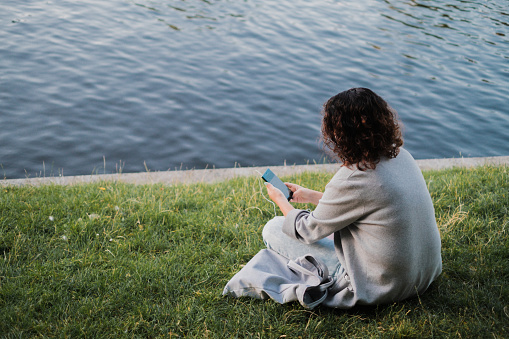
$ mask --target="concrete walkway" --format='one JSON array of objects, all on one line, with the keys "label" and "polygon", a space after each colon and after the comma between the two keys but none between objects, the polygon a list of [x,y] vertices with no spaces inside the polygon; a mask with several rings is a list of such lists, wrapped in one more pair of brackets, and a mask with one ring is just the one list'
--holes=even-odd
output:
[{"label": "concrete walkway", "polygon": [[[93,175],[82,176],[52,177],[0,180],[0,186],[7,186],[12,185],[16,186],[31,185],[36,186],[49,184],[64,185],[105,181],[113,181],[136,184],[146,184],[161,183],[165,184],[192,183],[212,183],[226,180],[238,177],[253,176],[258,176],[266,170],[267,166],[262,167],[245,167],[222,169],[210,169],[152,172]],[[468,168],[487,164],[500,165],[509,165],[509,156],[494,157],[459,158],[416,160],[421,170],[436,170],[457,167],[463,167]],[[339,168],[340,164],[322,164],[316,165],[273,166],[268,166],[279,176],[283,176],[305,172],[313,172],[322,171],[335,173]]]}]

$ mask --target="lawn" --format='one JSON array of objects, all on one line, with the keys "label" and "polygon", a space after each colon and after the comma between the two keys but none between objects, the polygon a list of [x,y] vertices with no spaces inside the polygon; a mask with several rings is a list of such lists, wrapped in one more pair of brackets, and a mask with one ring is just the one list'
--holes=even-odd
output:
[{"label": "lawn", "polygon": [[[7,337],[105,337],[120,338],[143,337],[203,337],[220,338],[243,337],[285,338],[444,337],[509,338],[509,166],[484,166],[475,168],[424,172],[434,204],[442,239],[443,273],[423,296],[399,303],[342,310],[319,307],[309,312],[297,303],[281,305],[274,302],[243,298],[222,297],[222,290],[229,279],[263,247],[261,231],[265,222],[274,216],[274,207],[261,195],[265,190],[259,178],[241,178],[221,183],[167,186],[163,185],[134,185],[110,182],[66,186],[50,185],[42,186],[0,186],[0,335]],[[304,173],[283,179],[315,189],[323,189],[332,174]]]}]

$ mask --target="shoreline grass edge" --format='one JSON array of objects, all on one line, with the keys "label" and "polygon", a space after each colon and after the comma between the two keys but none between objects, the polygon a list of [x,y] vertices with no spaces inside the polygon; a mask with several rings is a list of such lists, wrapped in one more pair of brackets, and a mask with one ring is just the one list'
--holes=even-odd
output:
[{"label": "shoreline grass edge", "polygon": [[[0,186],[7,186],[11,185],[18,186],[30,185],[37,186],[48,184],[66,185],[112,181],[136,184],[155,184],[159,183],[172,185],[177,184],[208,183],[215,183],[241,177],[256,176],[269,167],[280,177],[309,172],[335,173],[339,168],[340,164],[334,163],[324,164],[289,165],[279,166],[237,167],[232,168],[176,170],[132,173],[102,174],[97,174],[74,176],[54,176],[0,180]],[[495,157],[445,158],[439,159],[420,159],[416,161],[422,171],[446,169],[458,167],[463,168],[468,168],[486,165],[509,165],[509,156],[497,156]]]}]

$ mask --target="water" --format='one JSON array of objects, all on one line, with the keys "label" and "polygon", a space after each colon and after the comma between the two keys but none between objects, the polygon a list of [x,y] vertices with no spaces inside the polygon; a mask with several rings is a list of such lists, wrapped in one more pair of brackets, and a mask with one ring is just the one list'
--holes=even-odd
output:
[{"label": "water", "polygon": [[161,0],[3,1],[0,9],[0,175],[7,178],[103,173],[192,168],[275,165],[323,161],[324,153],[319,140],[322,104],[331,96],[350,87],[369,87],[386,99],[398,112],[404,125],[405,147],[417,158],[509,155],[509,8],[507,0],[378,1],[372,0],[267,0],[263,1]]}]

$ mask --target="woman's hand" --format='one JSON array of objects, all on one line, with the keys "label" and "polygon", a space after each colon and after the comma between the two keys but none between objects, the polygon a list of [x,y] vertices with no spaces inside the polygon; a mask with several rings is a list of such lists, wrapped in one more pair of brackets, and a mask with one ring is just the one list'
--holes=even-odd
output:
[{"label": "woman's hand", "polygon": [[[288,183],[284,183],[293,193],[292,199],[289,201],[299,203],[311,203],[317,205],[322,197],[324,193],[305,188],[296,184]],[[270,199],[276,203],[281,210],[284,215],[286,216],[288,212],[294,209],[294,208],[288,201],[284,194],[278,189],[269,183],[265,183]]]},{"label": "woman's hand", "polygon": [[286,216],[288,212],[294,209],[294,208],[288,201],[283,192],[269,183],[265,183],[269,197],[275,203],[276,203],[281,210],[284,216]]},{"label": "woman's hand", "polygon": [[322,197],[324,193],[305,188],[296,184],[288,183],[284,183],[293,193],[292,199],[289,201],[299,203],[311,203],[317,205],[319,201]]}]

